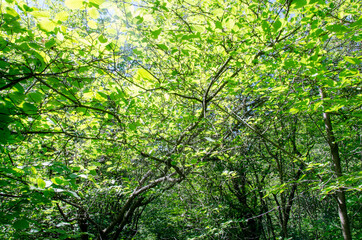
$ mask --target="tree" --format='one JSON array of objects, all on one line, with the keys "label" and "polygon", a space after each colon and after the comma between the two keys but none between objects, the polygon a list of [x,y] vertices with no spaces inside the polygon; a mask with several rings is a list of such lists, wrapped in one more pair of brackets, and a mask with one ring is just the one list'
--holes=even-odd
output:
[{"label": "tree", "polygon": [[[0,69],[2,154],[1,183],[4,187],[1,193],[2,238],[117,239],[176,237],[264,239],[304,234],[301,228],[308,230],[308,216],[298,217],[294,214],[308,208],[308,203],[300,205],[301,197],[313,202],[317,195],[329,203],[329,196],[336,196],[344,240],[358,235],[355,219],[349,224],[348,207],[355,208],[359,201],[354,196],[349,207],[346,198],[360,191],[359,132],[361,105],[360,49],[361,7],[356,1],[283,0],[279,1],[139,1],[67,0],[63,2],[46,2],[44,9],[34,3],[7,0],[2,5]],[[185,207],[174,211],[181,214],[190,214],[185,223],[182,218],[172,217],[170,207],[176,204]],[[171,219],[178,226],[171,235],[158,231],[168,226],[165,219]],[[157,215],[149,207],[163,206],[168,206]],[[203,207],[195,206],[194,202],[206,202]],[[299,231],[296,226],[291,219],[299,221]],[[318,215],[317,211],[310,211],[312,217]],[[184,196],[185,201],[178,200],[176,196]],[[312,229],[305,234],[312,238]],[[159,219],[156,225],[149,219]]]}]

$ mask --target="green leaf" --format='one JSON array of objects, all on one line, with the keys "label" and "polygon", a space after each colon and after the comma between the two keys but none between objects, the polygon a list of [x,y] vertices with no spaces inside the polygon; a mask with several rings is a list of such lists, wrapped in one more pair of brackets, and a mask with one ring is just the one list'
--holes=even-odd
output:
[{"label": "green leaf", "polygon": [[160,34],[162,30],[160,27],[158,30],[152,31],[151,32],[153,38],[156,39],[157,39]]},{"label": "green leaf", "polygon": [[337,111],[345,106],[343,105],[335,105],[325,110],[327,112],[339,112]]},{"label": "green leaf", "polygon": [[43,95],[39,92],[33,92],[35,93],[30,93],[28,94],[28,98],[37,103],[41,102],[43,99]]},{"label": "green leaf", "polygon": [[276,20],[273,24],[274,32],[276,32],[281,28],[282,24],[280,20]]},{"label": "green leaf", "polygon": [[106,38],[102,35],[101,34],[98,38],[98,40],[102,43],[106,43],[108,41],[107,38]]},{"label": "green leaf", "polygon": [[223,29],[222,22],[218,21],[215,22],[215,27],[219,29]]},{"label": "green leaf", "polygon": [[324,103],[321,101],[318,102],[312,105],[313,110],[315,111],[319,110],[317,109]]},{"label": "green leaf", "polygon": [[46,184],[44,180],[40,178],[38,178],[37,181],[38,187],[42,189],[44,189],[46,186]]},{"label": "green leaf", "polygon": [[140,69],[138,69],[137,74],[143,79],[149,80],[153,80],[154,78],[148,71],[142,68]]},{"label": "green leaf", "polygon": [[198,161],[198,159],[192,159],[191,162],[191,164],[196,164]]},{"label": "green leaf", "polygon": [[47,20],[50,16],[50,15],[49,11],[35,11],[30,14],[36,18],[47,18]]},{"label": "green leaf", "polygon": [[29,228],[29,224],[27,220],[23,219],[19,219],[21,220],[16,220],[18,221],[14,222],[13,227],[18,230],[23,230]]},{"label": "green leaf", "polygon": [[[9,138],[11,133],[10,134],[10,130],[6,127],[8,126],[1,126],[0,124],[0,143],[6,144]],[[1,120],[3,120],[2,118]]]},{"label": "green leaf", "polygon": [[307,3],[307,1],[305,0],[293,0],[292,5],[294,5],[295,8],[299,8],[304,7]]},{"label": "green leaf", "polygon": [[295,114],[299,112],[299,109],[293,108],[292,108],[288,111],[292,114]]},{"label": "green leaf", "polygon": [[98,6],[105,2],[107,0],[89,0],[89,2],[94,4]]},{"label": "green leaf", "polygon": [[69,194],[68,195],[72,196],[78,199],[80,199],[79,195],[75,192],[73,191],[67,191],[65,192]]},{"label": "green leaf", "polygon": [[357,58],[349,57],[348,56],[343,58],[350,63],[355,64],[360,64],[361,62],[361,60]]},{"label": "green leaf", "polygon": [[362,17],[360,17],[360,19],[351,24],[350,27],[355,28],[361,28],[362,26]]},{"label": "green leaf", "polygon": [[47,32],[51,32],[55,29],[56,25],[55,23],[49,20],[45,19],[46,20],[43,20],[39,22],[39,26],[42,30]]},{"label": "green leaf", "polygon": [[8,7],[6,7],[6,13],[14,17],[15,17],[19,16],[17,12],[12,8]]},{"label": "green leaf", "polygon": [[164,44],[158,44],[158,48],[159,47],[163,50],[167,51],[168,49],[168,47]]},{"label": "green leaf", "polygon": [[137,124],[136,123],[132,123],[127,126],[133,131],[136,131],[137,129]]},{"label": "green leaf", "polygon": [[338,24],[334,24],[334,25],[327,26],[326,29],[332,32],[341,33],[348,32],[349,30],[348,28],[343,25]]},{"label": "green leaf", "polygon": [[51,39],[45,43],[45,47],[49,49],[50,48],[54,46],[55,44],[56,46],[56,40],[53,38]]},{"label": "green leaf", "polygon": [[85,1],[82,0],[65,0],[65,2],[64,2],[67,7],[71,9],[81,9],[81,10],[85,9],[83,2]]},{"label": "green leaf", "polygon": [[62,22],[67,20],[69,15],[66,11],[62,11],[58,13],[57,13],[55,17],[55,21],[62,21]]},{"label": "green leaf", "polygon": [[100,15],[97,9],[95,8],[91,8],[88,12],[88,13],[91,18],[97,19],[101,16]]},{"label": "green leaf", "polygon": [[71,178],[73,178],[73,179],[78,177],[78,175],[74,173],[72,173],[68,176]]},{"label": "green leaf", "polygon": [[53,178],[50,180],[55,184],[60,185],[64,182],[63,181],[61,178],[57,177]]},{"label": "green leaf", "polygon": [[110,51],[114,51],[116,47],[116,46],[113,42],[109,42],[111,43],[107,44],[106,49]]},{"label": "green leaf", "polygon": [[98,27],[97,22],[93,21],[94,20],[89,20],[88,22],[88,26],[93,29],[97,29]]},{"label": "green leaf", "polygon": [[268,22],[264,20],[262,22],[262,27],[265,33],[266,31],[266,33],[270,32],[270,27],[269,22]]},{"label": "green leaf", "polygon": [[37,109],[38,110],[33,104],[25,102],[25,103],[22,104],[23,111],[27,114],[33,114],[37,113]]}]

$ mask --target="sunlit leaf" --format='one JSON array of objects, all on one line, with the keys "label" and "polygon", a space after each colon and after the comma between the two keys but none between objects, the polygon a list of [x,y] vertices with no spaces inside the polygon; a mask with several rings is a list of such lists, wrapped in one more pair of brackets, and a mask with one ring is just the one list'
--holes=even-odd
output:
[{"label": "sunlit leaf", "polygon": [[64,2],[67,7],[71,9],[85,9],[84,3],[83,5],[84,0],[65,0],[65,2]]},{"label": "sunlit leaf", "polygon": [[142,78],[148,80],[153,80],[154,78],[150,73],[150,72],[142,68],[140,69],[138,69],[137,74]]},{"label": "sunlit leaf", "polygon": [[153,38],[156,39],[157,39],[160,34],[162,30],[160,27],[158,30],[152,31],[151,32]]},{"label": "sunlit leaf", "polygon": [[37,181],[38,187],[42,189],[44,189],[46,186],[46,184],[44,180],[40,178],[38,178]]},{"label": "sunlit leaf", "polygon": [[98,28],[97,22],[93,21],[94,20],[89,20],[88,22],[88,26],[93,29],[97,29],[97,26]]},{"label": "sunlit leaf", "polygon": [[100,5],[105,2],[107,1],[105,0],[89,0],[89,2],[93,3],[99,6]]},{"label": "sunlit leaf", "polygon": [[304,7],[307,3],[307,1],[305,0],[293,0],[292,3],[293,6],[294,4],[294,7],[299,8]]},{"label": "sunlit leaf", "polygon": [[48,32],[50,32],[54,30],[56,26],[56,24],[50,20],[46,19],[42,20],[39,23],[40,28],[45,31]]},{"label": "sunlit leaf", "polygon": [[55,19],[55,21],[65,21],[67,20],[69,15],[68,12],[64,11],[60,11],[62,12],[57,13]]},{"label": "sunlit leaf", "polygon": [[91,8],[88,12],[89,16],[95,19],[96,19],[100,17],[100,15],[97,9],[95,8]]}]

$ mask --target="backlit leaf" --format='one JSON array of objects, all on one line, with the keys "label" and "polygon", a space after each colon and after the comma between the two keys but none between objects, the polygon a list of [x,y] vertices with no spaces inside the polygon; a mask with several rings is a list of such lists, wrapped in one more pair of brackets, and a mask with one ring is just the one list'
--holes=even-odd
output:
[{"label": "backlit leaf", "polygon": [[50,32],[54,30],[56,26],[56,24],[50,20],[46,19],[39,22],[39,27],[43,30],[47,32]]},{"label": "backlit leaf", "polygon": [[71,9],[85,9],[84,4],[83,5],[84,0],[65,0],[65,2],[64,2],[67,7]]},{"label": "backlit leaf", "polygon": [[100,15],[97,9],[95,8],[91,8],[88,12],[89,16],[95,19],[96,19],[100,17]]},{"label": "backlit leaf", "polygon": [[46,186],[46,184],[44,180],[40,178],[38,178],[37,181],[38,187],[42,189],[44,189]]},{"label": "backlit leaf", "polygon": [[55,19],[55,21],[66,21],[68,18],[69,14],[65,11],[60,11],[62,12],[57,13]]}]

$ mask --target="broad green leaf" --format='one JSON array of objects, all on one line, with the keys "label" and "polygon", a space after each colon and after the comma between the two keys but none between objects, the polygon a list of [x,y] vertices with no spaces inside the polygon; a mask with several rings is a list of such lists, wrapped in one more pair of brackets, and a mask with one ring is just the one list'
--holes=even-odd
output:
[{"label": "broad green leaf", "polygon": [[151,32],[153,38],[156,39],[157,39],[160,34],[162,30],[160,27],[158,30],[152,31]]},{"label": "broad green leaf", "polygon": [[313,110],[315,111],[319,110],[317,109],[324,103],[321,101],[318,102],[312,105]]},{"label": "broad green leaf", "polygon": [[310,4],[316,4],[325,5],[326,3],[326,1],[324,0],[310,0],[309,3]]},{"label": "broad green leaf", "polygon": [[351,24],[350,27],[355,28],[361,28],[362,26],[362,17],[360,17],[360,19]]},{"label": "broad green leaf", "polygon": [[292,114],[295,114],[299,112],[299,109],[293,108],[292,108],[288,111]]},{"label": "broad green leaf", "polygon": [[293,4],[295,8],[299,8],[304,7],[307,3],[307,1],[305,0],[293,0],[292,2],[292,6]]},{"label": "broad green leaf", "polygon": [[132,123],[127,126],[132,130],[135,131],[137,130],[137,124],[136,123]]},{"label": "broad green leaf", "polygon": [[106,38],[102,35],[101,34],[98,38],[98,40],[102,43],[106,43],[108,41],[107,38]]},{"label": "broad green leaf", "polygon": [[37,174],[37,171],[35,167],[31,167],[31,170],[32,174],[35,174],[33,175]]},{"label": "broad green leaf", "polygon": [[71,9],[78,9],[82,10],[85,9],[84,3],[83,5],[84,0],[65,0],[65,2],[64,2],[67,7]]},{"label": "broad green leaf", "polygon": [[220,21],[216,21],[215,23],[215,27],[222,30],[223,29],[222,22]]},{"label": "broad green leaf", "polygon": [[46,186],[46,184],[44,180],[40,178],[38,178],[37,181],[38,187],[42,189],[44,189]]},{"label": "broad green leaf", "polygon": [[273,24],[274,32],[276,32],[281,28],[282,24],[280,20],[276,20]]},{"label": "broad green leaf", "polygon": [[6,7],[6,13],[14,17],[15,17],[19,16],[17,12],[12,8],[8,7]]},{"label": "broad green leaf", "polygon": [[357,58],[350,57],[346,56],[348,57],[344,57],[345,60],[350,63],[355,64],[360,64],[361,62],[361,60]]},{"label": "broad green leaf", "polygon": [[50,180],[55,184],[60,185],[64,182],[63,181],[61,178],[57,177],[53,178]]},{"label": "broad green leaf", "polygon": [[50,12],[48,11],[33,11],[35,12],[31,12],[31,16],[32,15],[36,18],[47,18],[47,20],[50,16]]},{"label": "broad green leaf", "polygon": [[159,47],[163,50],[167,51],[168,49],[168,47],[164,44],[158,44]]},{"label": "broad green leaf", "polygon": [[32,102],[33,101],[37,103],[41,102],[43,99],[43,94],[42,94],[39,92],[33,92],[35,93],[30,93],[28,94],[29,100],[30,98]]},{"label": "broad green leaf", "polygon": [[97,22],[92,20],[89,20],[88,22],[88,26],[93,29],[97,29],[98,27]]},{"label": "broad green leaf", "polygon": [[328,112],[339,112],[337,111],[345,106],[341,105],[335,105],[331,107],[330,107],[324,111]]},{"label": "broad green leaf", "polygon": [[101,16],[100,15],[97,9],[95,8],[91,8],[88,12],[88,13],[91,18],[97,19]]},{"label": "broad green leaf", "polygon": [[270,32],[270,23],[264,20],[262,22],[262,27],[265,33],[266,31],[267,33]]},{"label": "broad green leaf", "polygon": [[73,178],[73,179],[78,177],[78,175],[74,173],[72,173],[68,176],[71,178]]},{"label": "broad green leaf", "polygon": [[50,32],[54,30],[56,26],[56,24],[50,20],[46,19],[42,20],[39,23],[39,27],[43,30],[47,32]]},{"label": "broad green leaf", "polygon": [[89,0],[89,2],[95,4],[99,6],[100,5],[105,2],[107,1],[105,0]]},{"label": "broad green leaf", "polygon": [[101,102],[107,101],[107,95],[100,93],[102,92],[97,92],[95,96],[95,100],[96,99]]},{"label": "broad green leaf", "polygon": [[53,38],[51,39],[45,43],[45,47],[49,49],[50,48],[56,45],[57,43],[55,39]]},{"label": "broad green leaf", "polygon": [[338,24],[334,24],[334,25],[327,26],[326,29],[332,32],[341,33],[350,31],[348,29],[348,28],[343,25]]},{"label": "broad green leaf", "polygon": [[57,13],[55,19],[55,21],[62,21],[62,22],[67,20],[69,15],[68,12],[64,11],[60,11],[62,12]]},{"label": "broad green leaf", "polygon": [[37,113],[37,109],[38,110],[36,106],[30,103],[26,102],[25,101],[22,105],[23,111],[28,114],[33,114]]},{"label": "broad green leaf", "polygon": [[140,69],[138,69],[137,74],[143,79],[149,80],[153,80],[154,78],[148,71],[142,68]]},{"label": "broad green leaf", "polygon": [[67,194],[74,197],[78,199],[80,199],[79,195],[75,192],[73,191],[66,191]]},{"label": "broad green leaf", "polygon": [[[10,132],[8,128],[2,124],[0,124],[0,143],[6,144],[11,133]],[[1,117],[0,120],[2,120]]]},{"label": "broad green leaf", "polygon": [[235,25],[235,19],[229,18],[231,19],[228,19],[225,25],[229,31],[230,30],[233,29]]},{"label": "broad green leaf", "polygon": [[28,221],[24,219],[20,219],[20,220],[15,221],[13,225],[14,228],[18,230],[23,230],[29,228],[29,223]]},{"label": "broad green leaf", "polygon": [[97,169],[97,166],[91,166],[86,169],[90,170],[94,170]]}]

